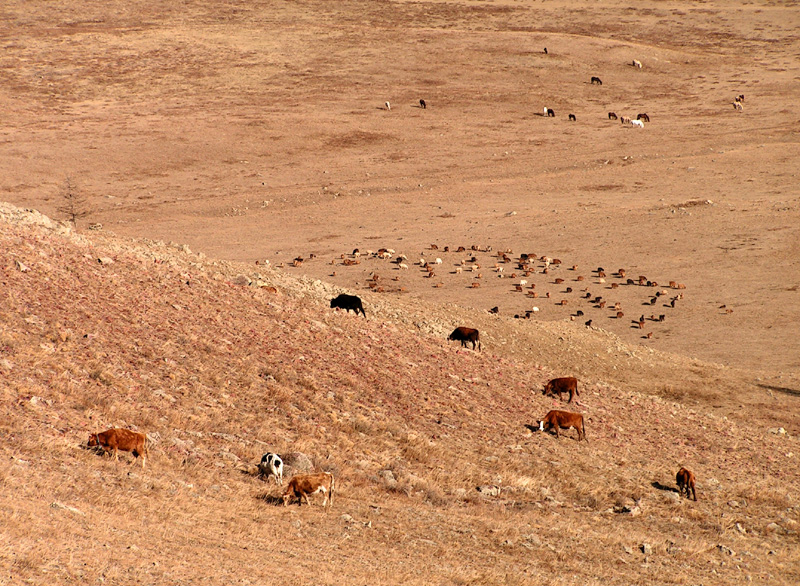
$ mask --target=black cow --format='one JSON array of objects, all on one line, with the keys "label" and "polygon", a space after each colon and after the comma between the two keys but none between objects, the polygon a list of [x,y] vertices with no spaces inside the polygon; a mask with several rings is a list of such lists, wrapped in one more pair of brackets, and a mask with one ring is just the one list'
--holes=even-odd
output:
[{"label": "black cow", "polygon": [[568,120],[571,121],[576,121],[576,116],[573,114],[569,114],[568,116]]},{"label": "black cow", "polygon": [[593,76],[591,78],[591,84],[597,84],[602,85],[602,81],[599,77]]},{"label": "black cow", "polygon": [[331,300],[330,304],[331,308],[340,308],[348,311],[353,310],[358,316],[359,310],[366,318],[366,315],[360,297],[346,294],[340,294],[339,296]]},{"label": "black cow", "polygon": [[425,101],[424,99],[420,99],[419,102],[420,106],[422,109],[426,109],[427,106]]},{"label": "black cow", "polygon": [[468,342],[472,342],[472,349],[475,350],[476,346],[481,350],[481,344],[479,338],[479,330],[462,326],[457,328],[449,335],[448,340],[453,341],[453,340],[461,342],[462,347],[466,347]]}]

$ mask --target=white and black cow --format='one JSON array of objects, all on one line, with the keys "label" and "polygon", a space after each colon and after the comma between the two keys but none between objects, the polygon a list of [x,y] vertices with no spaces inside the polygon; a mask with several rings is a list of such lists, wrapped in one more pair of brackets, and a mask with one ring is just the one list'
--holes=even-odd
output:
[{"label": "white and black cow", "polygon": [[270,476],[274,476],[278,485],[283,485],[283,462],[281,458],[278,454],[268,453],[264,454],[258,467],[261,476],[268,480]]}]

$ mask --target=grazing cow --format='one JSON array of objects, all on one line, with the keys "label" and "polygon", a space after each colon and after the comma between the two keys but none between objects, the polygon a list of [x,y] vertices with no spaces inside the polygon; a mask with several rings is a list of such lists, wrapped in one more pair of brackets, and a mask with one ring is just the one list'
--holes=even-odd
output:
[{"label": "grazing cow", "polygon": [[649,115],[646,113],[639,113],[637,116],[637,120],[641,120],[649,123],[650,121]]},{"label": "grazing cow", "polygon": [[737,101],[733,102],[733,107],[738,111],[743,111],[743,106],[741,102]]},{"label": "grazing cow", "polygon": [[309,496],[318,492],[324,493],[323,508],[328,504],[332,508],[335,485],[335,480],[333,474],[326,472],[321,473],[296,475],[290,480],[287,488],[283,496],[283,500],[284,506],[288,506],[289,501],[296,497],[298,500],[298,506],[302,505],[303,498],[305,498],[307,504],[310,505]]},{"label": "grazing cow", "polygon": [[[560,400],[563,392],[567,392],[569,396],[568,404],[572,402],[574,396],[579,396],[577,386],[578,380],[574,377],[563,377],[550,380],[544,387],[542,393],[545,395],[549,394],[553,395],[558,394]],[[577,313],[583,315],[582,311]]]},{"label": "grazing cow", "polygon": [[386,110],[388,111],[391,110],[390,102],[386,101],[384,105]]},{"label": "grazing cow", "polygon": [[548,431],[554,428],[556,437],[560,437],[559,433],[559,429],[567,429],[574,427],[578,434],[578,441],[584,439],[588,444],[588,439],[586,438],[583,415],[578,413],[556,410],[550,410],[543,420],[538,422],[540,431]]},{"label": "grazing cow", "polygon": [[463,348],[467,346],[468,341],[472,343],[472,349],[475,350],[476,346],[480,351],[481,345],[479,338],[479,331],[476,329],[460,326],[459,326],[449,335],[448,340],[451,341],[460,341]]},{"label": "grazing cow", "polygon": [[424,99],[420,99],[419,102],[419,104],[422,109],[426,109],[427,107],[426,101]]},{"label": "grazing cow", "polygon": [[545,54],[548,54],[548,51],[546,47],[543,49],[543,53]]},{"label": "grazing cow", "polygon": [[640,69],[642,68],[642,63],[638,60],[634,59],[632,62],[632,66],[633,66]]},{"label": "grazing cow", "polygon": [[628,118],[624,116],[623,115],[620,119],[622,125],[629,124],[630,124],[631,121],[630,118]]},{"label": "grazing cow", "polygon": [[365,318],[366,316],[361,299],[357,296],[345,294],[341,294],[330,301],[330,308],[337,308],[344,309],[348,313],[351,309],[357,316],[360,311]]},{"label": "grazing cow", "polygon": [[576,116],[573,114],[569,114],[568,116],[568,120],[571,121],[576,121]]},{"label": "grazing cow", "polygon": [[599,77],[593,76],[591,78],[591,84],[595,84],[602,85],[602,81]]},{"label": "grazing cow", "polygon": [[608,119],[611,120],[617,120],[618,118],[618,117],[615,112],[609,112],[608,115]]},{"label": "grazing cow", "polygon": [[267,480],[268,480],[270,476],[274,476],[279,486],[283,484],[283,462],[279,455],[272,453],[263,454],[260,464],[258,466],[259,474]]},{"label": "grazing cow", "polygon": [[547,108],[546,113],[548,117],[555,117],[555,113],[553,109]]},{"label": "grazing cow", "polygon": [[147,442],[147,438],[145,434],[122,428],[112,428],[101,433],[91,434],[87,443],[89,447],[100,446],[104,452],[113,450],[115,460],[118,460],[118,450],[129,451],[136,457],[142,456],[142,467],[145,468],[146,458],[148,454]]},{"label": "grazing cow", "polygon": [[633,127],[640,128],[644,128],[644,122],[641,120],[636,119],[638,120],[631,120],[630,122]]},{"label": "grazing cow", "polygon": [[694,500],[697,501],[695,489],[695,478],[694,473],[684,467],[682,467],[678,472],[676,476],[676,481],[679,491],[679,495],[683,495],[685,491],[685,494],[688,500],[690,489]]}]

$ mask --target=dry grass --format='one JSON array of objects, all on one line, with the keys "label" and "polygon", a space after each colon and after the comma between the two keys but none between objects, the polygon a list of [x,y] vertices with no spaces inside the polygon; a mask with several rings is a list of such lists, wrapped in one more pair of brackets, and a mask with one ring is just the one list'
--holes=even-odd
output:
[{"label": "dry grass", "polygon": [[[207,580],[217,583],[318,575],[323,583],[369,583],[568,584],[564,571],[585,583],[658,583],[735,582],[748,575],[789,584],[798,576],[792,551],[797,545],[796,458],[787,456],[795,439],[762,433],[756,442],[748,422],[704,415],[681,404],[608,386],[584,395],[589,443],[530,432],[524,427],[557,402],[532,391],[551,375],[506,356],[463,352],[434,337],[405,332],[380,319],[362,320],[326,309],[326,296],[278,274],[268,274],[288,293],[278,302],[256,290],[229,284],[238,266],[207,266],[168,248],[97,237],[91,244],[36,228],[5,224],[0,245],[13,254],[31,258],[32,271],[24,273],[4,264],[3,357],[11,363],[4,386],[0,429],[7,466],[0,477],[0,505],[5,515],[0,544],[3,573],[29,583]],[[253,466],[266,450],[306,452],[318,468],[336,473],[338,490],[334,509],[278,507],[279,488],[254,477]],[[117,461],[82,448],[90,432],[113,425],[143,429],[158,439],[146,471],[126,453]],[[689,464],[698,476],[698,503],[672,498],[674,469]],[[474,488],[490,483],[501,487],[497,497],[482,497]],[[113,271],[91,262],[95,256],[114,254]],[[612,508],[639,503],[638,516],[614,513]],[[379,471],[391,470],[397,483],[388,486]],[[80,296],[79,309],[61,301]],[[545,344],[550,334],[544,327],[536,333]],[[272,556],[269,570],[262,565],[265,550]],[[650,543],[652,555],[641,554],[640,544]]]}]

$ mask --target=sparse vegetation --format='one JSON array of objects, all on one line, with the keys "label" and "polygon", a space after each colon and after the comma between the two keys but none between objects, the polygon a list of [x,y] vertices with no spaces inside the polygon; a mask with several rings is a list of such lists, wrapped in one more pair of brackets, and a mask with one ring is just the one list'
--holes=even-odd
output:
[{"label": "sparse vegetation", "polygon": [[[653,387],[653,395],[626,392],[607,381],[600,394],[590,379],[582,384],[590,444],[528,431],[525,426],[558,401],[533,392],[554,374],[545,368],[531,372],[522,354],[462,353],[443,339],[397,330],[385,337],[383,320],[358,321],[327,308],[327,295],[279,273],[265,275],[288,293],[278,307],[252,304],[252,289],[209,278],[201,265],[165,246],[125,242],[95,233],[90,244],[54,235],[42,228],[6,225],[0,235],[0,246],[13,255],[37,255],[36,273],[6,270],[6,286],[15,292],[6,306],[2,338],[11,364],[0,412],[6,437],[0,503],[16,520],[0,530],[6,542],[4,571],[39,584],[138,576],[145,581],[167,581],[187,554],[194,560],[191,575],[296,577],[295,556],[311,559],[327,573],[389,585],[405,574],[412,585],[447,579],[499,584],[521,575],[520,583],[551,581],[555,567],[591,582],[598,573],[610,584],[629,584],[632,565],[641,583],[737,582],[744,575],[772,575],[774,583],[793,583],[798,574],[791,561],[797,544],[796,459],[787,455],[795,439],[759,431],[757,410],[724,420],[680,404],[667,385]],[[309,453],[318,468],[337,475],[337,500],[330,515],[315,507],[282,508],[275,485],[265,485],[251,471],[266,450]],[[144,472],[124,453],[118,463],[82,448],[89,433],[112,426],[131,427],[159,438]],[[686,378],[712,379],[737,393],[736,372],[708,374],[698,362],[689,372],[681,359],[654,356],[677,388],[686,388]],[[678,463],[692,462],[698,477],[698,503],[683,500],[670,490]],[[102,266],[91,260],[100,253],[116,257],[114,300],[124,316],[109,307]],[[208,316],[219,315],[224,297],[225,342],[202,345]],[[385,577],[350,557],[378,550],[387,556]],[[400,314],[434,316],[430,307],[397,301]],[[261,330],[291,329],[292,335],[272,336],[268,345],[252,332],[256,322]],[[336,331],[337,344],[318,344],[314,327]],[[266,571],[253,555],[265,550],[282,561]],[[648,569],[640,544],[648,542],[660,570]],[[82,302],[80,314],[59,301],[80,291]],[[558,334],[543,326],[534,333],[541,345]],[[179,319],[175,300],[192,307],[192,319]],[[383,356],[401,356],[415,367],[399,369]],[[187,271],[203,293],[180,286]],[[479,484],[499,487],[495,497],[476,492]],[[14,319],[12,315],[48,315],[48,321]],[[417,560],[415,574],[407,574],[406,554]],[[772,401],[787,405],[797,398],[779,393]],[[290,538],[299,529],[317,545]],[[143,257],[166,261],[143,269]],[[592,332],[571,343],[592,345]],[[390,556],[399,539],[405,556]]]},{"label": "sparse vegetation", "polygon": [[91,211],[88,202],[88,198],[78,189],[76,184],[72,177],[67,176],[62,184],[61,195],[62,201],[57,210],[74,226],[78,228],[78,221],[90,215]]}]

